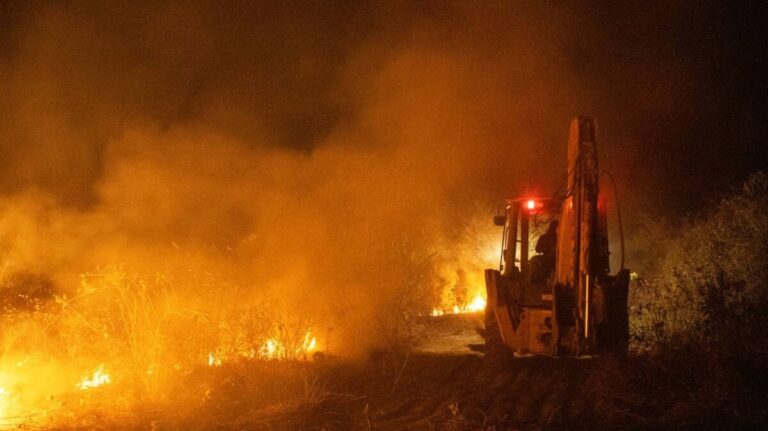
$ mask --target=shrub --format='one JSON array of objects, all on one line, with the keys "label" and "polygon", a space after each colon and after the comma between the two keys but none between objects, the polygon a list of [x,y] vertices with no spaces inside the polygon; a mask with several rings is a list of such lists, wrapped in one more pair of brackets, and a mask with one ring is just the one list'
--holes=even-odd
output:
[{"label": "shrub", "polygon": [[768,258],[768,177],[761,172],[750,177],[741,188],[725,199],[711,212],[681,228],[668,246],[657,275],[648,279],[635,281],[632,298],[632,328],[634,337],[644,345],[676,343],[687,341],[728,344],[740,349],[763,338],[760,334],[768,319],[763,311],[768,304]]}]

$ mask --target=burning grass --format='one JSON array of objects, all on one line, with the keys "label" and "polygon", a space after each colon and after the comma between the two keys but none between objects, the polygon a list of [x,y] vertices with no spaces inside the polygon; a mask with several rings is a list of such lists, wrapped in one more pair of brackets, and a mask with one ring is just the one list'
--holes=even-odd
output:
[{"label": "burning grass", "polygon": [[454,305],[447,309],[435,308],[430,313],[431,316],[440,316],[448,314],[456,314],[475,313],[484,312],[486,305],[486,298],[478,293],[470,303],[461,305]]},{"label": "burning grass", "polygon": [[[82,275],[79,288],[74,295],[58,295],[51,291],[36,295],[14,293],[14,301],[6,301],[5,312],[0,316],[2,356],[0,369],[0,427],[51,428],[61,429],[102,427],[156,427],[163,423],[234,427],[263,423],[292,430],[297,417],[332,425],[330,429],[345,429],[346,424],[363,425],[364,395],[343,388],[329,389],[324,367],[326,355],[319,346],[327,346],[329,333],[318,331],[305,319],[280,313],[268,296],[239,306],[227,301],[225,307],[215,308],[208,302],[195,307],[180,299],[177,282],[166,276],[143,277],[114,266]],[[408,363],[408,355],[394,367],[374,367],[388,376],[368,376],[391,385],[399,380]]]},{"label": "burning grass", "polygon": [[[343,423],[326,417],[338,410],[363,409],[355,390],[330,390],[322,370],[332,332],[269,293],[268,289],[241,289],[210,274],[194,275],[133,273],[122,266],[107,266],[81,275],[77,289],[62,290],[45,275],[23,271],[17,265],[0,279],[0,302],[4,308],[0,316],[0,427],[83,428],[113,425],[151,427],[158,425],[139,418],[144,416],[172,423],[187,420],[168,416],[171,412],[210,424],[237,411],[236,420],[257,424],[262,417],[279,418],[298,412],[311,416],[318,415],[333,423]],[[482,269],[494,264],[498,239],[485,214],[465,227],[452,246],[438,252],[405,256],[413,263],[395,295],[391,295],[392,304],[370,318],[368,332],[390,354],[383,356],[390,366],[380,367],[391,392],[409,365],[410,352],[430,314],[460,314],[481,312],[485,305]],[[478,238],[487,254],[474,255]]]},{"label": "burning grass", "polygon": [[221,308],[182,306],[172,280],[161,275],[149,278],[129,274],[120,267],[110,267],[81,277],[80,287],[75,295],[27,295],[8,303],[1,317],[0,345],[3,350],[0,365],[0,424],[7,426],[40,426],[80,417],[94,409],[124,409],[144,403],[162,403],[176,396],[174,387],[181,380],[203,368],[235,366],[240,363],[277,360],[310,361],[318,346],[317,338],[309,323],[295,316],[285,317],[273,306],[266,306],[267,297],[262,299],[263,303]]}]

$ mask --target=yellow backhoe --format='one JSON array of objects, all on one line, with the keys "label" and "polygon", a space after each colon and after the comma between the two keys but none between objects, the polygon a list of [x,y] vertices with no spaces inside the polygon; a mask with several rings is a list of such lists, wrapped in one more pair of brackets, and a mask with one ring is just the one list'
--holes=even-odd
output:
[{"label": "yellow backhoe", "polygon": [[[578,117],[571,122],[568,149],[567,184],[563,192],[553,198],[527,196],[507,200],[502,214],[496,216],[494,222],[503,228],[500,268],[485,270],[487,297],[484,334],[487,356],[502,352],[556,356],[578,356],[609,353],[624,355],[627,350],[629,332],[627,302],[630,270],[623,268],[623,237],[621,248],[621,269],[614,275],[610,275],[607,210],[599,185],[600,171],[598,167],[595,119],[587,117]],[[533,243],[540,254],[529,257]]]}]

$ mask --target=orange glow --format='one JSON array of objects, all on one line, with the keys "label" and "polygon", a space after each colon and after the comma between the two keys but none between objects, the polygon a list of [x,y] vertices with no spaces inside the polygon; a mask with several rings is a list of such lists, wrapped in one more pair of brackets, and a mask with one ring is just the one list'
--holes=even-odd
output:
[{"label": "orange glow", "polygon": [[258,354],[263,359],[297,359],[302,357],[302,356],[315,350],[317,343],[316,338],[312,336],[311,331],[308,330],[296,347],[286,347],[286,344],[274,337],[267,340],[260,348]]},{"label": "orange glow", "polygon": [[222,363],[220,358],[219,358],[211,352],[209,352],[208,355],[208,365],[211,366],[221,366]]},{"label": "orange glow", "polygon": [[530,210],[532,210],[536,209],[536,201],[532,199],[528,199],[526,203],[526,208]]},{"label": "orange glow", "polygon": [[110,383],[111,381],[110,376],[103,371],[104,366],[102,363],[98,368],[91,376],[87,376],[82,379],[76,386],[78,389],[85,390],[102,386]]},{"label": "orange glow", "polygon": [[440,316],[448,314],[458,314],[475,313],[484,311],[486,306],[486,299],[478,294],[471,302],[462,306],[457,305],[453,305],[450,309],[444,310],[439,308],[435,308],[431,311],[430,316]]},{"label": "orange glow", "polygon": [[311,351],[315,350],[316,344],[316,340],[313,336],[310,340],[310,335],[309,331],[306,335],[305,342],[305,350],[307,351]]},{"label": "orange glow", "polygon": [[4,387],[0,387],[0,418],[5,418],[8,414],[8,410],[9,410],[8,406],[9,402],[10,394]]},{"label": "orange glow", "polygon": [[211,367],[220,367],[223,363],[241,359],[283,360],[294,360],[304,358],[306,354],[316,351],[317,343],[316,338],[312,335],[311,330],[307,330],[300,340],[294,339],[293,343],[289,340],[283,341],[278,337],[273,337],[269,338],[262,343],[258,349],[252,348],[242,352],[229,356],[223,355],[219,353],[209,352],[207,359],[207,365]]},{"label": "orange glow", "polygon": [[470,304],[468,304],[466,308],[471,312],[477,312],[484,311],[486,306],[486,299],[478,295],[473,300]]},{"label": "orange glow", "polygon": [[430,304],[429,315],[436,316],[475,313],[483,312],[486,302],[486,294],[484,269],[498,266],[501,252],[501,243],[497,226],[489,222],[489,212],[479,210],[477,216],[472,218],[469,223],[465,226],[463,234],[460,238],[453,240],[448,248],[451,252],[445,255],[446,259],[440,262],[437,268],[438,276],[434,288],[436,294],[434,303]]},{"label": "orange glow", "polygon": [[267,340],[262,347],[259,352],[261,357],[269,359],[275,359],[279,357],[280,351],[278,347],[282,347],[279,342],[273,338]]}]

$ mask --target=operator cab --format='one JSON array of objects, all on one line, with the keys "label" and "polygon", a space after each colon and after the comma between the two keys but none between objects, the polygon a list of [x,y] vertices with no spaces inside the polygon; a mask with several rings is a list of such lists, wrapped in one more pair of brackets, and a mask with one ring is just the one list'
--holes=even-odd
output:
[{"label": "operator cab", "polygon": [[551,308],[557,239],[557,226],[560,209],[559,203],[553,199],[527,196],[515,199],[507,199],[503,214],[494,217],[494,224],[504,227],[500,260],[500,273],[521,282],[520,291],[523,306]]}]

